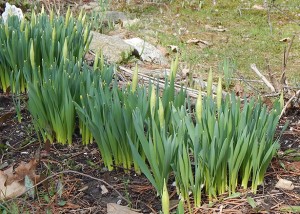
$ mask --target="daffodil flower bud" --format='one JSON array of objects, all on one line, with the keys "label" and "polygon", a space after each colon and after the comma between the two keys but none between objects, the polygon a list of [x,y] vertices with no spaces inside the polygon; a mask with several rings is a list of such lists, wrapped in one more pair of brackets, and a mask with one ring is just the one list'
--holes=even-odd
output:
[{"label": "daffodil flower bud", "polygon": [[159,107],[158,112],[159,116],[159,120],[161,128],[165,126],[164,110],[164,108],[160,97],[159,99]]},{"label": "daffodil flower bud", "polygon": [[207,96],[212,96],[212,80],[213,82],[212,74],[212,70],[211,67],[208,75],[207,86]]},{"label": "daffodil flower bud", "polygon": [[199,93],[196,104],[196,117],[199,123],[201,121],[202,113],[202,96],[201,87],[199,90]]},{"label": "daffodil flower bud", "polygon": [[30,60],[32,68],[36,67],[35,66],[35,56],[34,51],[33,42],[31,43],[30,52]]},{"label": "daffodil flower bud", "polygon": [[151,91],[150,104],[150,108],[151,116],[154,117],[154,113],[156,104],[156,94],[155,87],[153,86]]},{"label": "daffodil flower bud", "polygon": [[165,179],[164,178],[164,183],[162,195],[162,210],[163,214],[169,214],[170,203],[169,198],[169,194],[167,188]]},{"label": "daffodil flower bud", "polygon": [[220,76],[219,79],[217,89],[217,98],[216,96],[217,102],[217,108],[220,109],[222,100],[222,79]]},{"label": "daffodil flower bud", "polygon": [[66,62],[68,55],[68,51],[67,38],[65,38],[63,49],[63,57]]},{"label": "daffodil flower bud", "polygon": [[136,64],[132,79],[132,83],[131,88],[132,93],[134,93],[136,90],[138,82],[138,69],[137,64]]}]

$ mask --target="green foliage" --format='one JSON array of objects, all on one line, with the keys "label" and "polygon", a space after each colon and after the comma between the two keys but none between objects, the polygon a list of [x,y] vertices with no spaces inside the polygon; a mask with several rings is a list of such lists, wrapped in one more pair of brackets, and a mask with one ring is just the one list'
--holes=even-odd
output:
[{"label": "green foliage", "polygon": [[[43,77],[38,80],[33,82],[29,81],[28,84],[28,109],[32,116],[36,129],[42,134],[44,141],[48,140],[52,143],[55,137],[58,142],[63,143],[71,143],[75,125],[75,117],[73,99],[74,95],[70,89],[70,84],[69,75],[65,69],[70,69],[74,72],[79,72],[80,67],[76,64],[72,69],[73,63],[66,64],[63,66],[59,67],[55,64],[49,67],[45,67],[43,73]],[[35,77],[36,80],[39,77]]]},{"label": "green foliage", "polygon": [[[187,201],[190,209],[189,191],[194,197],[194,206],[200,206],[202,189],[208,194],[210,199],[227,191],[231,194],[235,192],[238,184],[247,189],[250,180],[252,189],[255,193],[258,185],[262,183],[267,167],[279,146],[278,140],[274,140],[274,136],[278,122],[281,106],[280,101],[276,102],[273,110],[268,111],[261,101],[253,98],[249,101],[242,101],[233,95],[222,99],[221,87],[222,83],[219,77],[217,97],[198,97],[195,112],[197,116],[190,114],[190,98],[186,97],[184,89],[179,92],[175,92],[174,79],[176,72],[174,72],[161,93],[151,84],[148,89],[136,85],[136,73],[131,86],[121,89],[114,83],[109,88],[107,84],[94,84],[85,91],[81,90],[82,100],[76,104],[76,109],[81,119],[91,131],[98,145],[106,166],[112,171],[114,165],[122,165],[126,170],[134,164],[136,172],[145,174],[157,191],[158,195],[162,196],[164,180],[168,180],[170,173],[174,172],[177,189],[183,201]],[[213,85],[211,76],[209,86]],[[210,95],[212,89],[208,89]]]},{"label": "green foliage", "polygon": [[[5,92],[10,85],[12,93],[20,93],[26,90],[28,81],[35,81],[31,70],[37,68],[43,76],[43,70],[45,69],[54,63],[60,64],[63,58],[77,61],[82,59],[86,51],[87,51],[90,40],[89,35],[90,25],[84,23],[84,18],[78,19],[74,18],[70,12],[67,12],[66,17],[54,17],[53,12],[49,16],[45,13],[41,13],[37,15],[33,11],[30,21],[25,20],[19,21],[16,16],[9,17],[7,23],[0,22],[0,42],[1,46],[0,53],[0,86]],[[28,72],[27,75],[27,79],[25,80],[23,70],[25,66]]]},{"label": "green foliage", "polygon": [[[164,204],[164,212],[168,213],[169,199],[167,185],[170,174],[174,171],[177,193],[181,196],[180,213],[186,200],[191,211],[190,191],[194,199],[194,206],[200,206],[202,190],[212,198],[227,191],[231,194],[235,192],[238,184],[247,189],[249,182],[254,193],[262,182],[269,163],[279,147],[278,140],[273,140],[282,107],[282,101],[275,102],[274,109],[268,111],[266,106],[258,99],[242,100],[233,95],[222,97],[222,81],[219,77],[216,99],[212,94],[213,75],[210,69],[208,80],[207,97],[200,94],[193,112],[191,106],[192,100],[187,95],[183,87],[178,93],[175,89],[175,79],[179,61],[178,57],[171,63],[171,72],[162,91],[152,83],[146,88],[138,85],[138,71],[136,67],[131,86],[119,88],[117,80],[113,80],[113,67],[104,66],[103,54],[97,53],[93,68],[88,67],[82,60],[89,43],[89,26],[84,27],[84,18],[83,14],[76,22],[69,10],[65,18],[42,14],[36,15],[32,13],[31,21],[20,22],[14,17],[9,18],[8,23],[0,25],[0,40],[2,47],[0,51],[0,74],[1,88],[5,91],[10,87],[14,93],[28,92],[28,109],[31,114],[35,128],[44,141],[57,142],[64,144],[71,143],[75,127],[79,126],[83,144],[91,143],[95,139],[106,167],[111,171],[115,165],[123,166],[126,171],[133,166],[136,172],[144,174],[156,189]],[[228,73],[228,64],[224,64],[224,68]],[[76,124],[76,117],[80,119]]]}]

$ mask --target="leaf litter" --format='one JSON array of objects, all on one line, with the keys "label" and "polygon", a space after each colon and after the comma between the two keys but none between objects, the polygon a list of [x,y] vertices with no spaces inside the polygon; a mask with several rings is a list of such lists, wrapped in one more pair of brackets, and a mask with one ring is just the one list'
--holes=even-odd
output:
[{"label": "leaf litter", "polygon": [[20,196],[26,192],[27,190],[30,197],[34,199],[34,187],[33,189],[34,184],[38,182],[40,178],[40,176],[35,173],[36,168],[37,164],[37,159],[33,159],[26,163],[22,161],[17,168],[16,167],[14,171],[14,165],[5,170],[4,171],[0,170],[0,199],[3,200],[13,198]]}]

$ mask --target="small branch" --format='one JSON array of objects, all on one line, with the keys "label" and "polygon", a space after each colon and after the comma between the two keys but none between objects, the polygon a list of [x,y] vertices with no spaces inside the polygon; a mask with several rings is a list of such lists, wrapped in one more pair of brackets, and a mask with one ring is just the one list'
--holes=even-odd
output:
[{"label": "small branch", "polygon": [[[63,174],[67,174],[69,173],[76,174],[93,179],[94,180],[101,182],[111,189],[112,189],[125,201],[129,204],[131,203],[130,201],[123,196],[122,195],[118,190],[108,183],[102,179],[97,178],[90,175],[75,171],[71,170],[65,170],[51,175],[41,181],[37,183],[33,186],[27,189],[23,194],[27,193],[27,192],[36,187],[44,182],[57,176]],[[16,198],[12,198],[6,201],[7,202],[8,202]]]},{"label": "small branch", "polygon": [[275,89],[273,85],[266,79],[264,75],[263,76],[257,68],[255,64],[251,64],[250,68],[251,66],[251,68],[263,81],[271,90],[273,92],[275,92]]},{"label": "small branch", "polygon": [[277,97],[281,95],[281,93],[280,93],[276,92],[278,93],[264,94],[263,97]]},{"label": "small branch", "polygon": [[261,80],[257,80],[247,79],[243,77],[240,75],[238,75],[242,77],[240,78],[230,78],[230,80],[237,81],[243,81],[257,83],[265,83]]},{"label": "small branch", "polygon": [[[158,86],[162,88],[166,87],[165,86],[165,81],[163,80],[158,79],[147,75],[142,73],[139,73],[139,76],[143,78],[143,80],[149,81],[147,82],[153,81],[153,83],[157,83]],[[189,96],[195,98],[199,97],[198,96],[198,90],[197,90],[190,88],[186,87],[186,91]],[[120,69],[125,72],[131,75],[133,75],[133,71],[122,66],[119,66],[119,70]],[[181,90],[182,86],[178,84],[175,83],[174,85],[176,90],[179,91]],[[202,92],[202,95],[206,95],[206,93]]]},{"label": "small branch", "polygon": [[291,39],[287,49],[285,53],[285,56],[284,67],[285,65],[284,69],[286,69],[288,59],[289,55],[293,42],[295,38],[295,35],[293,35],[293,37]]},{"label": "small branch", "polygon": [[286,69],[289,55],[293,42],[295,38],[295,36],[294,34],[289,44],[287,50],[285,47],[284,51],[283,60],[282,70],[282,74],[280,79],[280,83],[284,86],[288,85],[287,84],[286,79]]},{"label": "small branch", "polygon": [[241,73],[237,71],[236,72],[240,77],[241,81],[242,81],[251,88],[255,91],[259,93],[259,94],[263,94],[262,93],[250,84],[243,76],[244,75],[239,74]]},{"label": "small branch", "polygon": [[271,6],[267,4],[269,3],[266,1],[264,1],[264,6],[267,7],[268,7],[268,23],[270,30],[271,36],[273,33],[273,32],[271,20]]},{"label": "small branch", "polygon": [[285,105],[281,112],[279,119],[280,118],[281,118],[290,104],[294,98],[299,96],[300,94],[300,90],[298,90],[288,101]]}]

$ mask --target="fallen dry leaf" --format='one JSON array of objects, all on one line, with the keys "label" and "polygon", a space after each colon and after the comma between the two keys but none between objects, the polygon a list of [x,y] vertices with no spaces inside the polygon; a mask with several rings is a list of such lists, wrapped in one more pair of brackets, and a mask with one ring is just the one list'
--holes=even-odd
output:
[{"label": "fallen dry leaf", "polygon": [[71,202],[67,202],[63,207],[63,208],[68,209],[76,209],[80,208],[80,206],[72,203]]},{"label": "fallen dry leaf", "polygon": [[140,213],[130,210],[130,208],[129,207],[123,206],[113,203],[108,203],[107,206],[107,214],[138,214]]},{"label": "fallen dry leaf", "polygon": [[0,117],[0,123],[4,123],[9,119],[16,113],[14,112],[9,112],[5,114]]},{"label": "fallen dry leaf", "polygon": [[172,45],[168,45],[170,46],[166,46],[168,47],[172,50],[170,51],[177,53],[179,50],[178,46]]},{"label": "fallen dry leaf", "polygon": [[187,68],[183,68],[181,72],[182,74],[183,79],[184,78],[188,76],[190,73],[190,69]]},{"label": "fallen dry leaf", "polygon": [[289,42],[291,39],[288,37],[284,38],[283,38],[278,41],[282,42]]},{"label": "fallen dry leaf", "polygon": [[288,169],[295,172],[300,172],[300,161],[295,161],[297,162],[292,162],[287,164],[287,169]]},{"label": "fallen dry leaf", "polygon": [[234,89],[236,96],[241,96],[239,97],[243,96],[244,91],[243,87],[239,84],[236,84],[234,87]]},{"label": "fallen dry leaf", "polygon": [[205,25],[205,29],[209,31],[224,32],[228,30],[222,26],[214,27],[213,27],[209,25]]},{"label": "fallen dry leaf", "polygon": [[11,198],[19,196],[25,192],[26,190],[26,189],[25,185],[20,183],[21,182],[14,182],[8,185],[5,185],[5,183],[7,179],[7,175],[2,171],[0,171],[0,199],[2,200]]},{"label": "fallen dry leaf", "polygon": [[210,46],[213,44],[209,42],[204,40],[198,39],[192,38],[194,39],[190,39],[185,43],[190,44],[198,44],[196,45],[203,44],[209,46]]},{"label": "fallen dry leaf", "polygon": [[2,200],[17,197],[21,195],[25,192],[26,192],[26,187],[24,183],[25,176],[29,176],[28,177],[34,184],[38,182],[40,176],[35,174],[36,164],[37,166],[37,161],[36,159],[32,159],[31,161],[27,163],[23,162],[13,171],[13,166],[12,166],[7,169],[3,171],[0,170],[0,199]]},{"label": "fallen dry leaf", "polygon": [[255,4],[256,5],[253,5],[252,9],[259,10],[265,10],[266,8],[264,6]]}]

